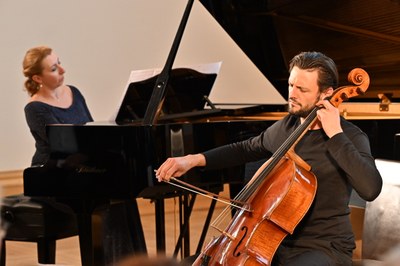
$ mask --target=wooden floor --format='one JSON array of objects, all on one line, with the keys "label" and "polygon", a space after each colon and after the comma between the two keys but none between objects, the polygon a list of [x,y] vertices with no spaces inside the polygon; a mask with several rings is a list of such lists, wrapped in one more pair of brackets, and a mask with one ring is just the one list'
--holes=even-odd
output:
[{"label": "wooden floor", "polygon": [[[37,263],[36,244],[32,243],[11,241],[6,241],[6,266],[24,266],[41,265]],[[154,207],[153,203],[148,200],[138,199],[139,209],[143,226],[148,252],[150,256],[156,256],[156,250]],[[172,256],[176,241],[179,234],[179,206],[177,201],[173,199],[166,199],[166,232],[167,236],[166,241],[166,256]],[[191,240],[190,249],[193,254],[196,249],[203,225],[205,219],[210,205],[210,199],[198,196],[196,201],[191,219],[190,236]],[[56,265],[81,265],[79,248],[78,237],[69,238],[57,241],[56,256]],[[219,235],[216,230],[210,229],[206,238],[205,245],[211,239],[212,235]],[[214,213],[214,218],[221,212],[224,207],[221,203],[217,203],[216,209]],[[227,194],[227,187],[222,194]]]}]

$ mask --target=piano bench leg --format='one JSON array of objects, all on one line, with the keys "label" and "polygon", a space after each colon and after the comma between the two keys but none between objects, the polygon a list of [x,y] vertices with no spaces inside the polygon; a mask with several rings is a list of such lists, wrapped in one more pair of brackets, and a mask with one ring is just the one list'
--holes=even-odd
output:
[{"label": "piano bench leg", "polygon": [[1,242],[1,247],[0,262],[0,266],[5,266],[5,255],[6,257],[5,242],[7,242],[3,239]]},{"label": "piano bench leg", "polygon": [[37,246],[38,260],[40,264],[55,264],[56,250],[56,240],[43,238],[44,239],[39,239],[37,242]]},{"label": "piano bench leg", "polygon": [[[37,245],[38,261],[41,264],[55,264],[56,252],[56,241],[52,239],[41,239],[37,241]],[[1,266],[5,266],[6,264],[6,240],[3,239],[1,244],[0,265]]]}]

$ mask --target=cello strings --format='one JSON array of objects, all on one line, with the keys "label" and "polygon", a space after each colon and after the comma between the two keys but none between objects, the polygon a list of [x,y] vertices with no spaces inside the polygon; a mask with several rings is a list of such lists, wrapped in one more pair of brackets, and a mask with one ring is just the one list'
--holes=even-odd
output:
[{"label": "cello strings", "polygon": [[247,200],[254,192],[257,189],[264,179],[264,177],[268,175],[280,160],[287,152],[291,148],[295,142],[306,130],[312,122],[314,122],[318,108],[314,108],[301,125],[297,127],[293,133],[289,137],[278,149],[271,157],[267,162],[269,162],[264,169],[258,175],[256,171],[256,173],[246,186],[242,189],[234,199],[242,202]]}]

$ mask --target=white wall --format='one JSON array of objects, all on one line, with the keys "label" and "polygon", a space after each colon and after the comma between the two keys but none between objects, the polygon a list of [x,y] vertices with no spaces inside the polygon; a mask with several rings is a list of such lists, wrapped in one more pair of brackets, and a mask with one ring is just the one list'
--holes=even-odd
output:
[{"label": "white wall", "polygon": [[[57,0],[0,0],[0,75],[1,79],[0,118],[1,129],[0,138],[0,171],[22,169],[29,166],[34,149],[34,142],[26,124],[23,110],[28,98],[27,93],[23,90],[22,59],[27,49],[39,45],[48,45],[54,49],[66,70],[65,84],[74,84],[81,90],[96,121],[106,120],[118,106],[131,70],[163,67],[186,5],[186,0]],[[211,95],[211,100],[218,102],[283,103],[284,101],[272,86],[232,41],[199,2],[196,0],[175,62],[175,66],[223,61],[222,68]],[[258,96],[253,90],[264,92],[269,91]]]}]

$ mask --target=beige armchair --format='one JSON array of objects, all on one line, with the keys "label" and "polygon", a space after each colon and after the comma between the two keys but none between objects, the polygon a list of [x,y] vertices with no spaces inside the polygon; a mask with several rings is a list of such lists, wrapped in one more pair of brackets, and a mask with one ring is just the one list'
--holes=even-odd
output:
[{"label": "beige armchair", "polygon": [[[383,179],[383,187],[381,193],[378,198],[371,202],[367,202],[365,207],[364,220],[362,224],[361,257],[359,260],[356,251],[353,265],[362,265],[369,266],[382,265],[389,266],[400,265],[400,161],[375,160]],[[362,210],[360,213],[360,208],[356,208],[352,207],[352,217],[353,229],[357,240],[360,224],[360,217],[362,217]]]}]

